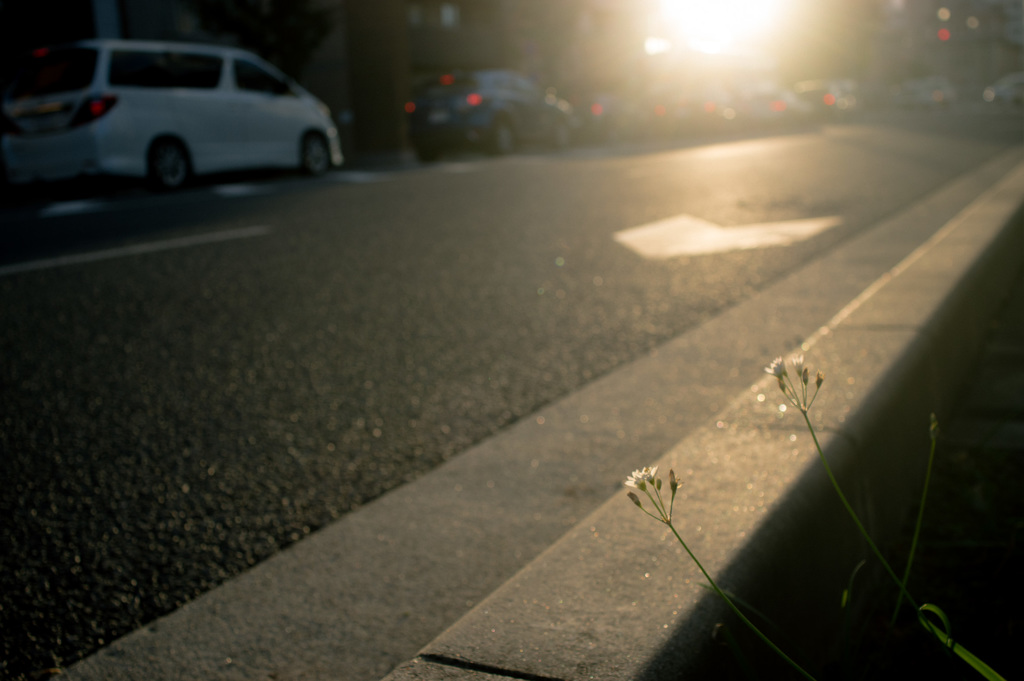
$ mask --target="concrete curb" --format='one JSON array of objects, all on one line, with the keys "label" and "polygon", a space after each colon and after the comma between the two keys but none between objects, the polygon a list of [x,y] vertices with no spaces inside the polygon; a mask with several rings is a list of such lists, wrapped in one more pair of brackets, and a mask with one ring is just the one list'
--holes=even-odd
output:
[{"label": "concrete curb", "polygon": [[[909,207],[834,248],[759,294],[505,429],[424,476],[377,499],[174,612],[135,631],[66,670],[68,680],[266,679],[372,681],[403,665],[394,678],[458,678],[488,668],[516,678],[631,678],[663,665],[700,658],[687,652],[704,641],[702,618],[716,618],[717,602],[699,600],[704,591],[675,546],[621,496],[622,480],[632,469],[661,460],[687,476],[677,516],[699,556],[720,575],[764,525],[787,537],[789,528],[778,516],[786,493],[809,468],[807,442],[792,416],[780,421],[772,385],[752,385],[768,360],[810,338],[809,361],[830,374],[817,412],[850,420],[887,373],[921,331],[900,317],[896,325],[852,336],[854,318],[870,309],[866,304],[854,313],[848,302],[878,287],[878,277],[904,279],[899,263],[971,203],[1024,163],[1018,148],[946,184]],[[1006,220],[993,215],[987,236],[967,229],[964,250],[958,244],[961,227],[940,238],[955,268],[937,262],[940,289],[908,292],[919,297],[893,299],[918,315],[947,296]],[[731,567],[726,584],[741,593],[747,587],[742,573]],[[853,433],[846,428],[826,435],[835,448]],[[947,387],[954,379],[941,368],[935,379]],[[772,564],[769,557],[751,554],[750,565]],[[927,411],[914,435],[926,440]],[[1015,185],[1004,203],[1019,200],[1022,193]],[[1002,256],[1021,252],[1007,240]],[[948,402],[924,407],[942,412]],[[957,343],[966,358],[971,346]]]},{"label": "concrete curb", "polygon": [[[929,413],[947,415],[979,349],[988,323],[1022,264],[1024,249],[1024,162],[1015,168],[801,344],[812,369],[823,369],[828,377],[811,415],[837,478],[874,538],[882,545],[898,528],[919,491],[927,453]],[[553,679],[640,679],[702,677],[726,678],[711,632],[731,615],[703,586],[704,580],[670,535],[617,494],[421,651],[418,657],[395,670],[386,680],[481,678]],[[700,428],[656,462],[664,472],[673,467],[683,480],[676,512],[677,526],[705,567],[725,587],[777,624],[797,657],[813,670],[833,659],[839,616],[838,601],[854,567],[868,552],[829,485],[798,413],[783,414],[775,380],[768,376],[720,413],[714,426]],[[744,648],[759,658],[757,643]]]}]

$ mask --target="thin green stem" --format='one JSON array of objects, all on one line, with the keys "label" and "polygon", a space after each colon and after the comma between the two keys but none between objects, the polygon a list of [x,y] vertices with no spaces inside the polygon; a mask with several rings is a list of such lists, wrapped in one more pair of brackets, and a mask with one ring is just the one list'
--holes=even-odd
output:
[{"label": "thin green stem", "polygon": [[[905,587],[909,579],[923,522],[923,518],[930,482],[936,448],[935,424],[933,415],[933,424],[930,430],[931,438],[930,451],[924,484],[916,522],[909,554],[902,581]],[[901,590],[898,596],[895,608],[890,621],[890,626],[895,624],[902,603],[904,590]]]},{"label": "thin green stem", "polygon": [[775,652],[805,678],[815,681],[814,677],[788,656],[752,623],[737,607],[712,578],[682,538],[672,523],[669,521],[665,523],[671,530],[676,538],[702,573],[717,595],[723,600],[736,616]]},{"label": "thin green stem", "polygon": [[841,489],[824,454],[813,427],[806,411],[801,410],[804,419],[826,472],[837,494],[853,521],[871,549],[900,590],[900,592],[917,611],[919,607],[906,589],[903,581],[901,581],[870,536]]}]

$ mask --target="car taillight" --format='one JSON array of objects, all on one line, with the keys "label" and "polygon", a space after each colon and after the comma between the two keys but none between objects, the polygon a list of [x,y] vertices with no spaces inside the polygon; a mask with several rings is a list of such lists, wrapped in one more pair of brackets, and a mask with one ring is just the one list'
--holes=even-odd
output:
[{"label": "car taillight", "polygon": [[97,119],[109,112],[117,102],[117,97],[112,95],[102,95],[87,99],[81,106],[71,122],[72,127],[85,124]]},{"label": "car taillight", "polygon": [[483,101],[483,97],[478,93],[472,93],[466,96],[466,102],[471,106],[479,106]]}]

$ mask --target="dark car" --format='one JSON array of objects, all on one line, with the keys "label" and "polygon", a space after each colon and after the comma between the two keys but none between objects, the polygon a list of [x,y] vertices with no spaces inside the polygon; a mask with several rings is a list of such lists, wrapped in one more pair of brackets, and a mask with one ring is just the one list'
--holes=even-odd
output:
[{"label": "dark car", "polygon": [[540,89],[523,75],[507,70],[480,70],[463,73],[447,73],[429,83],[420,90],[415,100],[406,105],[410,121],[410,140],[419,158],[424,161],[432,161],[448,150],[474,149],[493,154],[510,154],[521,142],[542,142],[561,149],[569,144],[573,127],[572,108],[566,101]]}]

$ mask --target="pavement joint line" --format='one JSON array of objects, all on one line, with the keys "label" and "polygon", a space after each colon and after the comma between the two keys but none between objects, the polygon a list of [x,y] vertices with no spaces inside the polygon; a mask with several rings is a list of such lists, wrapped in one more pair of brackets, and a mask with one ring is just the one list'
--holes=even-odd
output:
[{"label": "pavement joint line", "polygon": [[443,666],[490,674],[523,681],[565,681],[560,678],[501,668],[489,665],[476,663],[447,656],[428,654],[417,656],[423,661]]},{"label": "pavement joint line", "polygon": [[62,267],[159,252],[267,235],[273,230],[268,226],[253,226],[251,227],[208,233],[160,241],[150,242],[116,248],[24,262],[0,267],[0,277],[16,274],[58,268]]}]

